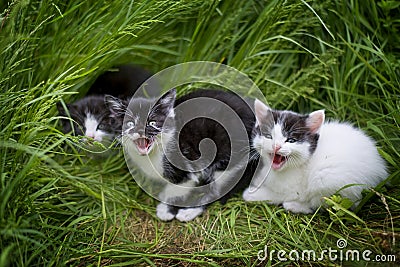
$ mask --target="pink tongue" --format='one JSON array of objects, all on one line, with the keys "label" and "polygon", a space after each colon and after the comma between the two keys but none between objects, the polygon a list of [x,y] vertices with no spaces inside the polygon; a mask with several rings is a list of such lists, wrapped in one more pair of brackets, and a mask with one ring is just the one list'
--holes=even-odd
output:
[{"label": "pink tongue", "polygon": [[146,138],[140,138],[135,141],[139,149],[144,150],[148,149],[147,148],[147,146],[148,142]]},{"label": "pink tongue", "polygon": [[276,154],[273,159],[273,163],[276,164],[280,164],[284,161],[284,157],[280,155]]},{"label": "pink tongue", "polygon": [[285,161],[286,160],[285,157],[277,154],[275,154],[273,158],[272,168],[275,170],[277,170],[281,168]]}]

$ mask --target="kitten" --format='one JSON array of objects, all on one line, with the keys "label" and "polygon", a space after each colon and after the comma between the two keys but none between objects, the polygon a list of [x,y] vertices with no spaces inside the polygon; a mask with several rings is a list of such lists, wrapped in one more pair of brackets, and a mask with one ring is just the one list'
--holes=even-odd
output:
[{"label": "kitten", "polygon": [[[128,109],[123,128],[122,139],[127,155],[143,173],[147,179],[159,180],[162,184],[160,189],[148,188],[144,190],[162,201],[157,207],[157,216],[162,220],[168,221],[175,218],[181,221],[189,221],[202,214],[207,204],[218,199],[225,201],[233,192],[248,185],[254,168],[254,161],[241,161],[249,152],[250,138],[255,121],[254,115],[247,103],[235,94],[216,90],[199,90],[177,99],[175,90],[170,90],[157,100],[153,99],[138,98],[132,99]],[[118,99],[108,98],[110,105],[116,113],[126,110],[126,103]],[[214,100],[230,108],[229,112],[217,103],[208,104]],[[231,179],[238,176],[240,181],[235,186]],[[185,202],[185,207],[179,207],[170,203],[181,203]],[[212,146],[207,146],[205,139],[213,142]],[[239,133],[240,123],[244,125],[243,131]],[[199,186],[212,185],[211,187],[199,188]],[[220,124],[214,120],[209,118],[219,119]],[[235,152],[235,157],[231,157],[231,152]],[[165,178],[170,183],[162,182]],[[235,146],[237,151],[231,151]],[[179,188],[173,185],[184,186]],[[142,187],[147,183],[143,181]]]},{"label": "kitten", "polygon": [[66,104],[67,110],[65,110],[61,103],[56,104],[60,115],[66,117],[70,116],[71,120],[65,119],[61,119],[64,134],[65,133],[71,133],[76,136],[84,135],[90,139],[82,139],[86,141],[94,140],[106,144],[110,143],[121,133],[122,125],[116,118],[117,114],[112,114],[104,101],[105,94],[128,99],[135,93],[142,83],[150,77],[151,73],[137,66],[131,65],[121,65],[100,75],[93,84],[85,97],[71,104]]},{"label": "kitten", "polygon": [[111,113],[104,100],[104,96],[88,96],[79,100],[72,104],[66,104],[67,109],[66,111],[60,102],[57,106],[59,114],[65,118],[61,118],[61,122],[64,133],[71,133],[76,136],[84,136],[89,138],[92,140],[105,143],[113,141],[114,137],[121,133],[122,125],[116,117],[116,114]]},{"label": "kitten", "polygon": [[143,172],[147,176],[155,178],[162,177],[163,169],[163,148],[170,142],[174,132],[175,125],[170,122],[165,122],[168,116],[174,116],[174,112],[175,90],[167,93],[158,100],[154,98],[149,99],[142,97],[134,97],[130,101],[113,97],[114,96],[106,95],[106,101],[112,113],[118,114],[120,119],[125,115],[125,119],[122,118],[123,123],[121,141],[127,148],[129,156],[134,162]]},{"label": "kitten", "polygon": [[355,203],[353,207],[361,200],[361,191],[366,188],[373,187],[385,179],[387,174],[384,160],[380,156],[372,140],[361,131],[345,123],[331,122],[324,122],[324,110],[319,110],[306,115],[302,115],[289,111],[282,111],[272,110],[257,99],[255,103],[256,125],[253,141],[253,146],[260,156],[262,168],[258,170],[249,188],[244,191],[243,198],[247,201],[268,201],[273,204],[282,204],[286,210],[296,213],[313,213],[322,203],[322,197],[327,197],[338,192],[342,196],[350,199]]}]

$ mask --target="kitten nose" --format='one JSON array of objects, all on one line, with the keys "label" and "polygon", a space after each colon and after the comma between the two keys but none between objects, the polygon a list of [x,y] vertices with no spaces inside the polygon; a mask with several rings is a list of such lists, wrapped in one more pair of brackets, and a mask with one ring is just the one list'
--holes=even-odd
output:
[{"label": "kitten nose", "polygon": [[282,145],[276,144],[275,144],[273,148],[274,153],[276,153],[280,150],[281,146]]}]

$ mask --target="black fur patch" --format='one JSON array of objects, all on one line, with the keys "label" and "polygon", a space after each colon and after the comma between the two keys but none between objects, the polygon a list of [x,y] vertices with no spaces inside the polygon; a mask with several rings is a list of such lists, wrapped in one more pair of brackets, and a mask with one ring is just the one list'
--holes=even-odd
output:
[{"label": "black fur patch", "polygon": [[87,95],[104,95],[106,94],[125,99],[131,97],[136,91],[144,81],[151,77],[152,74],[148,71],[140,67],[133,65],[125,65],[117,66],[112,69],[105,72],[98,77],[88,91]]},{"label": "black fur patch", "polygon": [[[179,146],[175,147],[180,150],[185,157],[190,160],[196,160],[202,156],[199,149],[201,140],[210,139],[216,145],[217,153],[210,166],[204,166],[206,169],[199,181],[199,185],[207,184],[213,181],[215,171],[221,171],[226,169],[231,158],[231,141],[227,131],[220,123],[211,119],[199,116],[183,126],[178,134],[179,140]],[[208,98],[220,101],[227,105],[238,115],[244,126],[246,131],[246,136],[242,136],[242,140],[235,140],[235,142],[242,142],[242,147],[249,147],[253,129],[254,129],[255,117],[250,105],[244,101],[241,97],[231,92],[227,92],[219,90],[198,90],[177,99],[175,107],[187,101],[198,98]],[[199,114],[205,114],[211,117],[225,112],[216,106],[198,106],[194,105],[190,107],[195,111],[199,110]],[[166,169],[174,169],[174,172],[169,172],[167,176],[170,180],[174,182],[186,180],[180,171],[173,167]],[[238,185],[241,189],[250,183],[253,173],[249,170],[243,176]],[[179,128],[182,119],[186,114],[177,108],[176,115],[177,128]],[[226,114],[224,123],[230,123],[231,114]],[[235,187],[235,191],[240,188]]]}]

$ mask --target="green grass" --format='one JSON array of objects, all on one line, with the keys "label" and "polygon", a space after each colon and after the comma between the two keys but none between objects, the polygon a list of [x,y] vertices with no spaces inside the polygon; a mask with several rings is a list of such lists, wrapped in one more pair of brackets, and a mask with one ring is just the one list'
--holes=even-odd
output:
[{"label": "green grass", "polygon": [[[396,1],[355,0],[351,1],[219,1],[121,1],[38,1],[20,0],[9,4],[1,3],[0,42],[0,170],[0,266],[171,266],[252,266],[277,263],[277,257],[261,263],[257,258],[257,252],[267,246],[269,250],[322,250],[335,247],[339,237],[347,240],[349,249],[370,250],[375,254],[396,254],[399,261],[400,219],[400,140],[399,135],[400,111],[400,33],[400,7]],[[55,105],[61,99],[68,102],[83,96],[98,75],[113,65],[134,62],[155,72],[175,64],[195,60],[206,60],[225,63],[249,75],[263,92],[271,106],[304,112],[324,107],[329,118],[350,121],[374,137],[381,153],[388,163],[391,185],[378,187],[376,192],[369,193],[355,214],[330,199],[331,207],[315,215],[294,215],[264,203],[245,203],[237,196],[224,205],[214,203],[204,215],[186,224],[174,221],[169,223],[160,222],[155,215],[156,202],[142,191],[128,172],[121,152],[116,149],[110,157],[88,155],[74,145],[74,139],[60,133]],[[326,257],[318,262],[291,262],[295,265],[334,264]]]}]

